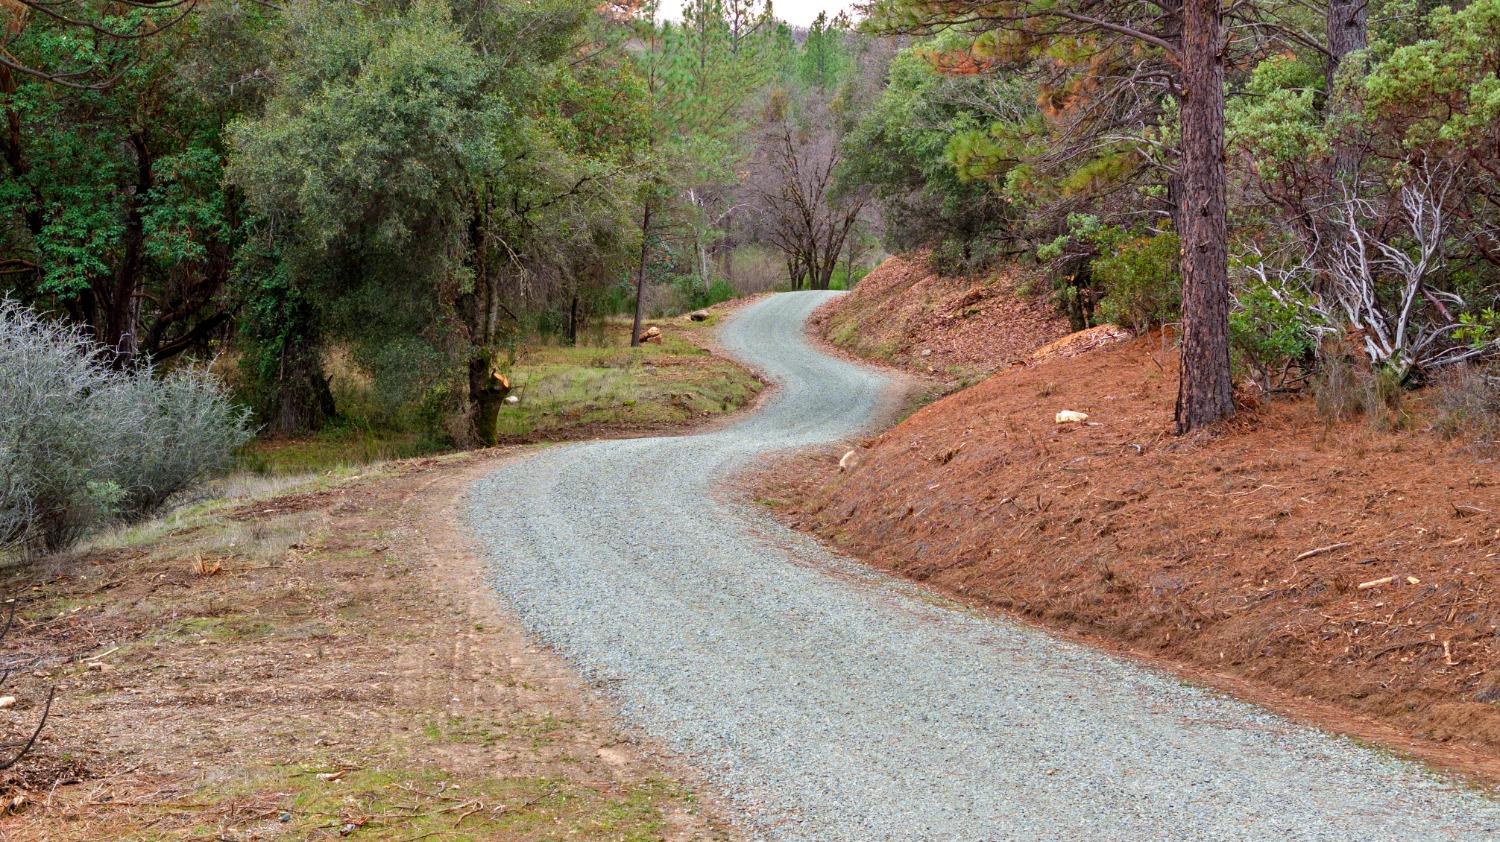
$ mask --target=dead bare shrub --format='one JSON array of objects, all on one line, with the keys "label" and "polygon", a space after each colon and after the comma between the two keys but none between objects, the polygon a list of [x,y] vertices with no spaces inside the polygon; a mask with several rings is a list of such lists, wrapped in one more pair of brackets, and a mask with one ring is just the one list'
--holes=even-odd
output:
[{"label": "dead bare shrub", "polygon": [[1363,417],[1374,429],[1386,431],[1404,428],[1409,422],[1409,414],[1405,407],[1405,390],[1403,373],[1389,367],[1371,367],[1362,356],[1342,343],[1329,342],[1321,349],[1319,368],[1311,379],[1311,389],[1319,414],[1331,423]]},{"label": "dead bare shrub", "polygon": [[1500,444],[1500,374],[1492,368],[1466,365],[1457,368],[1435,382],[1431,392],[1434,415],[1433,426],[1435,431],[1448,438],[1468,440],[1477,450],[1490,451]]}]

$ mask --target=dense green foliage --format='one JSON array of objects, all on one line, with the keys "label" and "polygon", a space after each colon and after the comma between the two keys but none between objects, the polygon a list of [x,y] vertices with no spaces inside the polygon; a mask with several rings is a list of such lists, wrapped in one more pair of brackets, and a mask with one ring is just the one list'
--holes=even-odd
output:
[{"label": "dense green foliage", "polygon": [[934,246],[942,266],[960,268],[979,266],[1005,247],[1016,225],[1016,214],[1008,197],[996,187],[989,171],[979,172],[974,146],[995,147],[978,128],[984,119],[973,104],[995,102],[999,108],[1024,97],[1016,82],[973,75],[942,74],[925,51],[908,49],[891,61],[887,84],[868,113],[854,127],[848,139],[849,161],[842,178],[870,186],[883,212],[887,244],[894,249]]},{"label": "dense green foliage", "polygon": [[[1288,3],[1235,4],[1232,13],[1262,20],[1231,39],[1225,88],[1232,300],[1229,325],[1238,362],[1269,392],[1297,381],[1319,361],[1319,336],[1346,331],[1359,338],[1364,363],[1410,385],[1454,363],[1494,356],[1500,346],[1485,326],[1500,291],[1500,2],[1489,0],[1439,6],[1380,0],[1348,22],[1325,23],[1322,12]],[[1065,19],[1056,4],[1025,2],[938,4],[915,0],[878,3],[872,29],[928,33],[894,57],[883,90],[849,135],[846,183],[871,188],[882,205],[892,246],[932,245],[938,266],[968,265],[1015,256],[1033,257],[1053,275],[1057,300],[1078,327],[1109,319],[1142,329],[1179,320],[1176,266],[1181,158],[1176,68],[1150,34],[1131,36],[1169,17],[1127,3],[1083,2],[1093,17]],[[1319,41],[1325,31],[1340,30],[1341,44]],[[1125,28],[1111,31],[1089,22],[1107,19]]]},{"label": "dense green foliage", "polygon": [[[227,352],[238,361],[235,388],[268,433],[297,433],[335,421],[466,441],[491,439],[493,414],[478,407],[486,385],[524,343],[585,340],[600,319],[641,305],[648,314],[706,306],[771,278],[733,278],[737,250],[759,246],[764,235],[744,184],[763,103],[775,92],[836,89],[853,69],[847,22],[820,20],[810,33],[795,33],[755,0],[693,0],[678,21],[661,20],[654,5],[599,7],[584,0],[382,0],[364,5],[312,0],[283,6],[207,4],[189,13],[83,5],[78,20],[20,12],[0,37],[15,67],[1,67],[0,284],[8,295],[79,327],[119,368]],[[363,398],[335,400],[326,364],[334,350],[352,360],[369,385]]]}]

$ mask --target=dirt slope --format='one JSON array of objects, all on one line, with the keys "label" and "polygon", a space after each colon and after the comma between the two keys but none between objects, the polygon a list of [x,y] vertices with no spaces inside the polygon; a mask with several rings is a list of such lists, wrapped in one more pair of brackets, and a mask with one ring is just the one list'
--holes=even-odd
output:
[{"label": "dirt slope", "polygon": [[833,344],[858,355],[960,383],[968,383],[1028,355],[1033,349],[1068,334],[1068,325],[1047,302],[1020,289],[1031,279],[1014,266],[986,276],[954,277],[933,274],[924,253],[889,258],[856,285],[854,291],[814,317],[814,330]]},{"label": "dirt slope", "polygon": [[[928,407],[859,448],[857,467],[841,473],[833,456],[783,465],[760,480],[757,494],[780,507],[788,519],[864,559],[972,601],[1008,610],[1199,671],[1332,704],[1334,710],[1369,716],[1426,740],[1444,741],[1453,763],[1493,775],[1500,766],[1500,489],[1494,466],[1422,433],[1380,434],[1358,423],[1326,427],[1306,403],[1280,403],[1241,418],[1220,436],[1177,439],[1168,434],[1176,379],[1176,356],[1156,338],[1145,338],[1091,353],[1014,368]],[[1053,416],[1065,408],[1089,413],[1087,425],[1057,425]]]}]

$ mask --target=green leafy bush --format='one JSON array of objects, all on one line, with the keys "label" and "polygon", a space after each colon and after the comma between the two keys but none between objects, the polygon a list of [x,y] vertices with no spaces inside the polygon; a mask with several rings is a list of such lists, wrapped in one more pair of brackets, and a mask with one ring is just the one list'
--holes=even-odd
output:
[{"label": "green leafy bush", "polygon": [[1175,233],[1166,233],[1127,241],[1108,255],[1095,259],[1092,264],[1093,279],[1105,290],[1097,309],[1099,318],[1140,332],[1177,319],[1180,310],[1179,239]]},{"label": "green leafy bush", "polygon": [[184,368],[158,379],[148,367],[121,372],[110,368],[104,351],[76,329],[59,327],[12,302],[0,302],[0,544],[52,548],[109,520],[144,515],[193,482],[228,465],[235,448],[247,441],[246,413],[230,403],[222,386],[202,369]]},{"label": "green leafy bush", "polygon": [[674,280],[679,308],[684,311],[704,308],[735,298],[735,292],[728,282],[722,278],[714,280],[706,286],[698,275],[691,274],[677,275]]},{"label": "green leafy bush", "polygon": [[1315,353],[1320,335],[1328,331],[1327,323],[1313,308],[1313,300],[1305,293],[1257,281],[1241,289],[1236,296],[1229,318],[1232,345],[1240,360],[1250,368],[1258,384],[1267,394],[1284,388],[1293,368],[1303,369],[1302,363],[1310,362]]}]

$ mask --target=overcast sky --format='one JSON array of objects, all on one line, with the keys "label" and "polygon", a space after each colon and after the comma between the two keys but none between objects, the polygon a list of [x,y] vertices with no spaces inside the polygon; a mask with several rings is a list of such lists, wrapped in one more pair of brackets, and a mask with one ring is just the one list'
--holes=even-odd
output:
[{"label": "overcast sky", "polygon": [[[795,26],[805,27],[811,24],[820,11],[827,11],[830,17],[842,10],[850,10],[852,16],[853,0],[772,0],[773,11],[778,18],[786,21]],[[682,0],[662,0],[661,10],[664,17],[674,20],[680,20]]]}]

